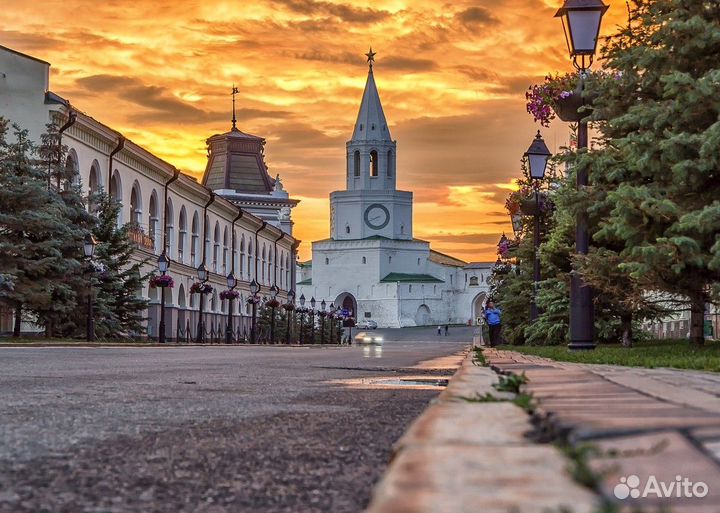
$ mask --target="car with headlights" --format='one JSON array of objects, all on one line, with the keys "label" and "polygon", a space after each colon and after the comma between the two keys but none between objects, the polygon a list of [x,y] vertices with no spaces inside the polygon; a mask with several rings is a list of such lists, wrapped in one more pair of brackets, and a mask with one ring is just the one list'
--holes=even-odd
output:
[{"label": "car with headlights", "polygon": [[383,337],[376,333],[371,333],[366,331],[357,333],[354,338],[355,343],[361,345],[382,345],[383,341]]},{"label": "car with headlights", "polygon": [[362,329],[368,330],[377,329],[378,326],[376,321],[369,319],[364,319],[357,322],[356,325],[357,328]]}]

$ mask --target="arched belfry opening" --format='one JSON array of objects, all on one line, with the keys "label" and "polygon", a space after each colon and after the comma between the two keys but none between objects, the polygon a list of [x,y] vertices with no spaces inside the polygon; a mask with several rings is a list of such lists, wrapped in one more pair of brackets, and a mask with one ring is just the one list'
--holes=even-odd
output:
[{"label": "arched belfry opening", "polygon": [[370,153],[370,177],[377,177],[379,173],[378,158],[378,154],[376,150],[372,150]]},{"label": "arched belfry opening", "polygon": [[354,177],[360,177],[361,175],[361,167],[360,152],[356,150],[354,153],[354,162],[353,166]]}]

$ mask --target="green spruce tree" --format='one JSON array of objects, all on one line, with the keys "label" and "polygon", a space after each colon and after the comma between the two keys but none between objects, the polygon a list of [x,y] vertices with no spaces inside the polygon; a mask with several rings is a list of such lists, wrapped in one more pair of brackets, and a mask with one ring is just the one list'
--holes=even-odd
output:
[{"label": "green spruce tree", "polygon": [[134,258],[135,246],[128,236],[127,226],[118,227],[118,219],[120,212],[120,204],[101,190],[92,201],[97,207],[97,222],[93,234],[97,242],[95,253],[96,271],[93,277],[96,293],[95,312],[96,329],[98,336],[108,338],[129,337],[144,333],[143,314],[149,304],[139,293],[150,275],[142,272],[143,263]]}]

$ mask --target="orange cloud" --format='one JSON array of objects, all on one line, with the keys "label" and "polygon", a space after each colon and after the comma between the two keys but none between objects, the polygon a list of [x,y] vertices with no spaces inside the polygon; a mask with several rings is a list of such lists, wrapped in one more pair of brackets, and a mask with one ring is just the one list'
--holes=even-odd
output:
[{"label": "orange cloud", "polygon": [[[492,238],[509,229],[509,220],[503,212],[503,195],[519,170],[519,159],[537,129],[524,107],[524,90],[550,72],[571,69],[560,22],[552,17],[561,0],[439,1],[380,0],[371,3],[336,0],[247,0],[240,9],[236,1],[126,0],[120,5],[86,0],[40,0],[10,3],[0,11],[0,27],[0,43],[52,62],[52,91],[70,99],[75,105],[191,174],[201,175],[205,164],[205,138],[230,127],[230,88],[234,82],[241,92],[238,98],[240,129],[266,137],[270,173],[280,173],[290,193],[304,201],[295,211],[296,235],[305,241],[300,256],[309,257],[309,241],[328,237],[328,192],[344,188],[345,142],[350,136],[367,74],[363,54],[371,43],[378,54],[375,75],[393,136],[398,140],[398,186],[415,192],[415,230],[418,237],[429,239],[438,249],[468,260],[495,260]],[[625,4],[620,0],[611,0],[603,31],[608,33],[625,18]],[[557,121],[543,134],[552,150],[566,143],[568,128]]]}]

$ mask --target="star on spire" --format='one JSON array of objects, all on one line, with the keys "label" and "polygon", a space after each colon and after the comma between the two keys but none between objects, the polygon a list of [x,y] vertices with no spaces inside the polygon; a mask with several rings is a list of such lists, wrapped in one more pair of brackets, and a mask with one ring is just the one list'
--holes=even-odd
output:
[{"label": "star on spire", "polygon": [[365,54],[367,57],[367,61],[369,64],[370,69],[372,69],[375,58],[376,52],[372,52],[372,48],[371,46],[369,52]]}]

